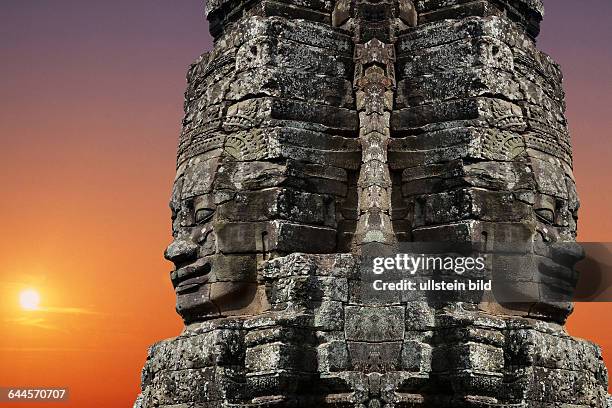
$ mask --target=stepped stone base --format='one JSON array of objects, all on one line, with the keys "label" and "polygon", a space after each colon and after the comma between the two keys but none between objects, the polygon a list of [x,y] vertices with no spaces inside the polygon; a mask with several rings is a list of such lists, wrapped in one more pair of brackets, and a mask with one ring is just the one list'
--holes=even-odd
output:
[{"label": "stepped stone base", "polygon": [[423,301],[399,301],[395,303],[364,304],[357,258],[349,254],[319,255],[292,254],[265,263],[258,276],[270,301],[269,311],[254,317],[225,317],[189,325],[178,337],[162,341],[151,347],[142,375],[142,393],[135,404],[135,408],[282,407],[606,407],[612,406],[607,394],[607,374],[599,348],[592,343],[569,336],[561,325],[531,319],[487,314],[474,304],[462,303],[436,305]]}]

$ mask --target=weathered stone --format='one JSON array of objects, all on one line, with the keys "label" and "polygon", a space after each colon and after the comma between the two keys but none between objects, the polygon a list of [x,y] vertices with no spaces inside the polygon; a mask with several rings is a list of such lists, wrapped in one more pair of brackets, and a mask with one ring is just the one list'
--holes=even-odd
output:
[{"label": "weathered stone", "polygon": [[403,344],[402,353],[402,363],[403,369],[410,372],[427,373],[431,371],[431,359],[432,347],[428,344],[416,341],[408,341]]},{"label": "weathered stone", "polygon": [[[136,408],[307,407],[472,407],[579,408],[612,406],[607,393],[607,372],[598,346],[570,337],[564,330],[577,277],[573,266],[583,253],[575,242],[579,204],[572,167],[572,153],[559,66],[535,46],[543,11],[541,0],[395,0],[384,2],[357,0],[209,0],[205,10],[215,42],[212,50],[200,56],[189,69],[182,128],[177,151],[177,172],[171,199],[173,241],[164,255],[176,265],[170,276],[177,296],[176,310],[187,324],[182,334],[151,346],[142,375],[142,393],[135,403]],[[463,254],[465,247],[485,255],[484,271],[425,270],[404,276],[396,270],[372,274],[373,258],[392,257],[407,248],[452,242],[451,251]],[[407,276],[415,284],[492,278],[494,291],[371,291],[373,282],[380,278],[396,285]]]},{"label": "weathered stone", "polygon": [[333,229],[289,223],[284,221],[271,221],[269,222],[239,222],[220,224],[218,228],[218,248],[223,254],[238,253],[276,252],[283,253],[290,253],[309,248],[313,253],[325,253],[333,251],[335,247],[335,233]]},{"label": "weathered stone", "polygon": [[309,350],[305,347],[299,347],[296,345],[288,345],[276,342],[250,348],[246,351],[245,364],[248,371],[254,373],[261,372],[263,373],[272,371],[276,369],[290,369],[295,368],[301,371],[313,371],[313,358],[308,358],[308,353],[314,353],[314,350]]},{"label": "weathered stone", "polygon": [[323,344],[318,347],[318,370],[322,373],[327,373],[348,370],[350,367],[350,361],[346,341],[332,341]]},{"label": "weathered stone", "polygon": [[218,209],[220,219],[230,221],[262,221],[274,219],[281,219],[302,222],[306,224],[315,224],[333,227],[335,211],[333,197],[301,192],[290,189],[271,188],[252,192],[240,192],[233,196],[233,200],[220,205]]},{"label": "weathered stone", "polygon": [[399,340],[403,340],[404,330],[404,309],[402,306],[390,307],[368,307],[346,306],[346,331],[347,339],[359,341],[380,342]]}]

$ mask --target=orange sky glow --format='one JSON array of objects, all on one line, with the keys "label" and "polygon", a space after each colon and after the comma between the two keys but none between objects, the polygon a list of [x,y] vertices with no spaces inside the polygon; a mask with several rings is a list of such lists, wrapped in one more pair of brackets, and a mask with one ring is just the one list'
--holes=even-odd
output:
[{"label": "orange sky glow", "polygon": [[[173,1],[87,2],[69,0],[20,2],[10,0],[0,19],[0,39],[4,53],[0,71],[0,185],[2,189],[0,209],[0,386],[69,387],[71,394],[69,402],[38,404],[45,407],[130,407],[136,397],[147,347],[158,340],[179,334],[183,324],[173,310],[174,296],[168,274],[172,266],[161,256],[170,239],[170,212],[167,205],[174,175],[175,150],[180,126],[185,72],[188,64],[211,45],[198,0]],[[612,12],[611,2],[594,0],[587,11],[575,11],[575,0],[550,0],[540,46],[563,65],[568,102],[568,112],[575,149],[575,172],[582,201],[580,241],[612,241],[611,192],[612,156],[612,51],[606,41],[612,34],[608,19]],[[612,367],[612,303],[579,304],[568,325],[569,332],[601,344],[608,365]],[[22,310],[18,294],[29,287],[40,293],[39,310]],[[24,404],[3,404],[18,407]]]}]

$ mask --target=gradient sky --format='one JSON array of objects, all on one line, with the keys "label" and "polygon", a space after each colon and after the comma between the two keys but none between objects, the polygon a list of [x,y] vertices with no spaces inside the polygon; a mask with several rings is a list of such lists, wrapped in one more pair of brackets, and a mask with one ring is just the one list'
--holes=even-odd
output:
[{"label": "gradient sky", "polygon": [[[172,268],[161,256],[170,239],[170,215],[167,206],[174,170],[175,151],[180,125],[186,68],[193,59],[211,47],[200,0],[4,0],[0,17],[1,62],[0,67],[0,185],[3,193],[0,202],[0,365],[0,386],[70,386],[73,397],[61,407],[129,407],[138,392],[139,372],[151,342],[178,334],[182,325],[173,310],[174,297],[167,273]],[[612,36],[612,1],[590,0],[586,6],[573,0],[549,0],[539,46],[559,61],[564,69],[569,118],[575,149],[575,171],[582,200],[580,235],[581,241],[612,241],[611,193],[612,147],[612,47],[608,44]],[[570,333],[599,342],[612,366],[612,304],[580,304],[569,325]],[[46,311],[34,314],[18,310],[17,293],[27,286],[40,289]]]}]

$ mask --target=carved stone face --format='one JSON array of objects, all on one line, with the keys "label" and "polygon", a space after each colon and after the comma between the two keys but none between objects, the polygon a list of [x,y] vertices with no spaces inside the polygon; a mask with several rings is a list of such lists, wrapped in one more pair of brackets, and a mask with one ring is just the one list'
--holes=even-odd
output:
[{"label": "carved stone face", "polygon": [[[513,192],[514,200],[510,213],[517,222],[510,228],[501,223],[498,227],[490,227],[487,231],[500,249],[505,244],[505,250],[494,250],[493,275],[497,282],[496,299],[505,307],[520,314],[528,313],[530,316],[563,322],[572,310],[572,295],[577,282],[577,276],[573,266],[583,257],[583,251],[580,245],[575,242],[577,215],[579,204],[572,172],[568,163],[550,154],[529,149],[516,158],[519,179],[528,180],[527,184]],[[513,233],[499,233],[505,229]]]},{"label": "carved stone face", "polygon": [[214,316],[219,314],[211,297],[211,275],[215,250],[214,216],[216,207],[214,201],[212,182],[219,165],[219,157],[206,158],[202,155],[188,160],[179,167],[174,184],[170,205],[172,212],[174,241],[165,250],[165,257],[176,265],[171,277],[177,296],[177,311],[186,321],[196,316]]},{"label": "carved stone face", "polygon": [[573,308],[571,301],[577,281],[577,276],[573,266],[583,257],[583,248],[576,243],[577,215],[579,204],[571,168],[564,161],[545,153],[539,153],[531,158],[531,167],[534,173],[536,188],[533,210],[536,233],[535,239],[534,272],[539,285],[540,302],[532,308],[532,313],[547,318],[564,321]]},{"label": "carved stone face", "polygon": [[217,252],[217,234],[219,226],[215,196],[214,181],[221,165],[221,157],[208,154],[194,157],[185,162],[179,167],[175,181],[170,205],[172,212],[174,241],[165,250],[165,257],[176,265],[171,275],[177,298],[176,309],[187,323],[221,316],[249,313],[258,289],[255,280],[256,267],[254,257],[228,256]]}]

